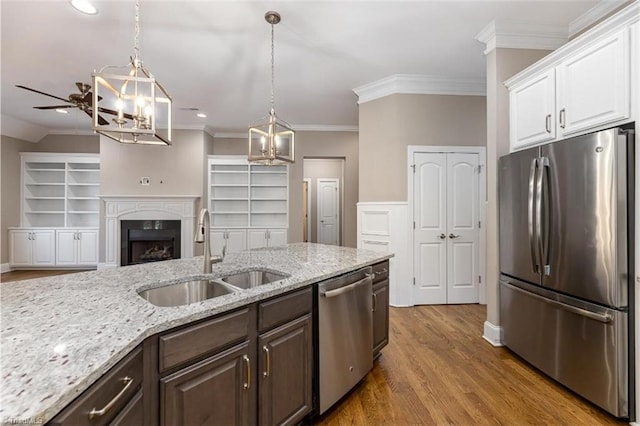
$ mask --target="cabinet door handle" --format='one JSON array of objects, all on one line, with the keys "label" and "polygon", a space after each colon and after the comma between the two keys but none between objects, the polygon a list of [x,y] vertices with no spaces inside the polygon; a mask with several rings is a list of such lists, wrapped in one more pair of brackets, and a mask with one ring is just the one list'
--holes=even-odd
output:
[{"label": "cabinet door handle", "polygon": [[263,347],[264,354],[265,352],[266,366],[265,370],[263,373],[263,377],[267,378],[270,374],[270,353],[269,349],[265,344]]},{"label": "cabinet door handle", "polygon": [[443,233],[442,233],[437,237],[441,239],[446,239],[446,235]]},{"label": "cabinet door handle", "polygon": [[566,125],[565,121],[566,117],[565,118],[566,113],[565,108],[562,108],[560,111],[559,115],[560,127],[564,129]]},{"label": "cabinet door handle", "polygon": [[133,383],[133,379],[129,377],[125,377],[121,379],[124,385],[121,391],[108,403],[103,408],[99,410],[93,409],[88,413],[88,417],[90,420],[97,417],[100,417],[107,413],[126,392]]},{"label": "cabinet door handle", "polygon": [[455,239],[460,237],[460,235],[455,235],[457,234],[450,233],[449,236],[450,239]]},{"label": "cabinet door handle", "polygon": [[372,311],[373,312],[375,312],[377,307],[377,295],[374,293],[372,293],[373,304]]},{"label": "cabinet door handle", "polygon": [[243,386],[243,389],[249,389],[251,384],[250,373],[250,360],[248,356],[247,355],[243,355],[243,361],[245,364],[245,382]]},{"label": "cabinet door handle", "polygon": [[545,118],[545,128],[547,133],[551,133],[551,114],[548,114]]}]

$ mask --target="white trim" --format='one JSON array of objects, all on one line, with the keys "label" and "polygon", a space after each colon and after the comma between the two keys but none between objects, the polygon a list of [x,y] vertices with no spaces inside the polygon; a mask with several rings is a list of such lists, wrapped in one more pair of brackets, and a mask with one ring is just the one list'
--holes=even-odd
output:
[{"label": "white trim", "polygon": [[497,48],[511,48],[544,50],[554,50],[565,44],[568,39],[568,32],[564,26],[553,25],[511,20],[493,20],[474,37],[474,38],[485,45],[484,55],[486,55]]},{"label": "white trim", "polygon": [[629,0],[601,0],[592,7],[592,8],[569,23],[568,32],[570,37],[571,37],[593,24],[621,6]]},{"label": "white trim", "polygon": [[[486,171],[486,147],[480,146],[433,146],[409,145],[407,151],[407,163],[408,213],[409,217],[407,226],[412,227],[413,222],[414,202],[413,198],[414,190],[414,173],[411,166],[413,163],[414,154],[422,152],[427,153],[471,153],[479,155],[479,164],[480,168],[479,179],[479,190],[478,197],[479,219],[481,223],[479,231],[479,266],[480,282],[478,286],[478,302],[481,304],[486,304],[486,293],[487,289],[486,276],[486,225],[487,195],[486,188],[487,184]],[[414,231],[410,228],[408,237],[410,244],[410,253],[411,257],[409,266],[413,277],[414,271]],[[413,306],[413,293],[410,301]]]},{"label": "white trim", "polygon": [[398,94],[423,94],[446,95],[486,96],[486,81],[473,79],[458,79],[449,77],[422,75],[395,74],[388,77],[357,87],[353,89],[354,93],[358,96],[358,104],[360,104],[391,95]]},{"label": "white trim", "polygon": [[214,139],[216,138],[237,139],[247,139],[248,141],[248,134],[246,131],[245,133],[239,132],[215,132],[213,135]]},{"label": "white trim", "polygon": [[330,132],[358,132],[359,130],[358,125],[316,125],[312,124],[304,125],[292,125],[293,130],[298,131],[307,131]]},{"label": "white trim", "polygon": [[99,139],[99,135],[92,130],[72,129],[53,129],[48,131],[48,135],[56,135],[79,136],[96,136],[97,139]]},{"label": "white trim", "polygon": [[188,258],[193,257],[194,253],[193,233],[195,228],[196,205],[200,197],[191,195],[165,196],[139,196],[128,195],[124,196],[100,196],[105,206],[105,261],[101,268],[120,266],[121,242],[121,220],[181,220],[181,258]]},{"label": "white trim", "polygon": [[502,339],[503,331],[502,327],[494,325],[488,321],[484,321],[484,327],[483,338],[495,347],[503,347]]},{"label": "white trim", "polygon": [[317,178],[316,183],[316,207],[317,215],[316,213],[317,237],[316,239],[319,243],[320,237],[321,223],[319,219],[320,205],[321,194],[320,189],[321,182],[335,182],[337,191],[336,198],[337,209],[336,214],[336,245],[339,246],[341,245],[341,236],[340,232],[341,224],[341,190],[340,179],[336,178]]},{"label": "white trim", "polygon": [[610,35],[615,31],[631,25],[635,22],[640,21],[640,1],[635,1],[627,7],[577,37],[512,77],[505,81],[505,85],[508,89],[528,78],[558,65],[563,59],[588,46],[597,40]]},{"label": "white trim", "polygon": [[307,182],[307,233],[308,241],[306,242],[311,242],[311,221],[312,223],[311,216],[311,201],[310,192],[312,179],[310,178],[303,178],[303,182]]},{"label": "white trim", "polygon": [[97,266],[97,270],[110,269],[112,269],[118,267],[114,264],[111,264],[99,262]]},{"label": "white trim", "polygon": [[4,273],[9,272],[12,270],[9,264],[10,263],[2,263],[4,264],[0,264],[0,273]]}]

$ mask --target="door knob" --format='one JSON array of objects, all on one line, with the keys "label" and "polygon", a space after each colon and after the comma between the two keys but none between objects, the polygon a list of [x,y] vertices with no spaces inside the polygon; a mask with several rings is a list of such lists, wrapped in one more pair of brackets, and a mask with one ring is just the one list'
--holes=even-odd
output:
[{"label": "door knob", "polygon": [[442,239],[446,239],[446,235],[443,233],[439,235],[438,238]]},{"label": "door knob", "polygon": [[453,239],[461,237],[459,236],[461,235],[456,235],[452,233],[450,233],[449,236],[449,238]]}]

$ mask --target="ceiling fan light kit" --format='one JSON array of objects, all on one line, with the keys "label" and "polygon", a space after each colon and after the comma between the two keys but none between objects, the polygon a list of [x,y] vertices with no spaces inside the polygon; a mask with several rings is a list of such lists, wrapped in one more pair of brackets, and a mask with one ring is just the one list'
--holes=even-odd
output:
[{"label": "ceiling fan light kit", "polygon": [[106,122],[100,122],[96,113],[93,117],[93,131],[124,144],[138,144],[171,145],[172,125],[172,98],[165,89],[148,70],[144,68],[139,57],[139,0],[135,1],[135,28],[134,55],[129,64],[124,66],[107,66],[98,71],[92,73],[94,90],[93,95],[93,104],[97,105],[98,100],[102,99],[102,105],[113,108],[116,117]]},{"label": "ceiling fan light kit", "polygon": [[88,0],[70,0],[69,3],[77,10],[85,14],[92,15],[94,15],[98,13],[97,8]]},{"label": "ceiling fan light kit", "polygon": [[249,146],[248,159],[250,162],[269,165],[293,163],[295,158],[294,152],[295,142],[295,133],[291,126],[277,116],[275,112],[274,102],[274,25],[280,22],[281,17],[276,11],[268,11],[265,15],[265,19],[271,26],[271,88],[270,109],[268,115],[249,127]]}]

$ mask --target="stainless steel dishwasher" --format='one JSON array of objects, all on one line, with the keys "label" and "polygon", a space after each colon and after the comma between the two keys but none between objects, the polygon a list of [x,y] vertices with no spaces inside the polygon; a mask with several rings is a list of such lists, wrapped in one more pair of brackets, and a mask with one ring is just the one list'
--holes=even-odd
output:
[{"label": "stainless steel dishwasher", "polygon": [[319,413],[322,414],[359,382],[373,368],[372,287],[372,267],[365,267],[355,272],[318,284],[318,307],[319,377]]}]

